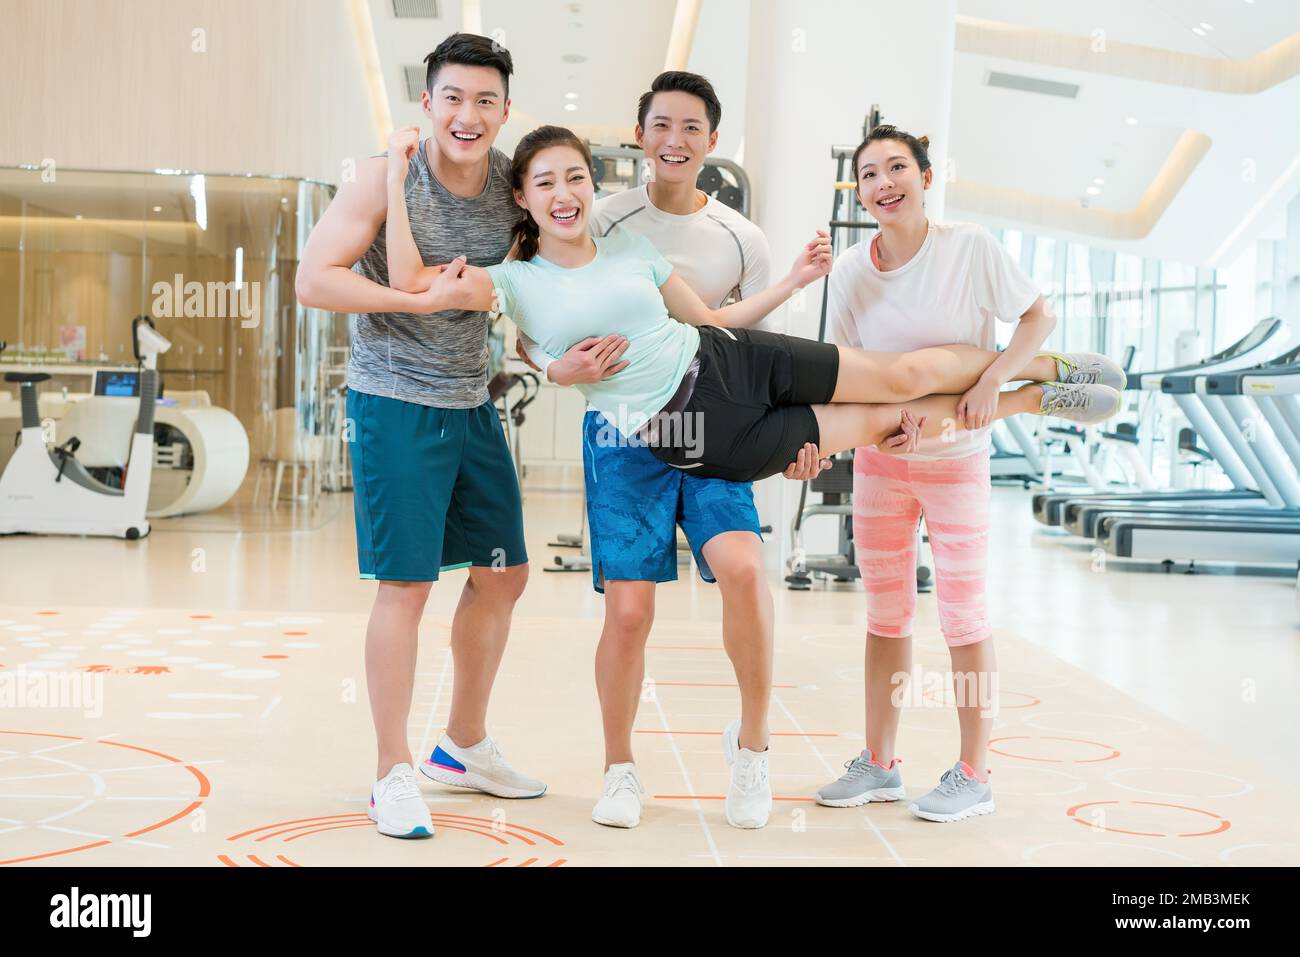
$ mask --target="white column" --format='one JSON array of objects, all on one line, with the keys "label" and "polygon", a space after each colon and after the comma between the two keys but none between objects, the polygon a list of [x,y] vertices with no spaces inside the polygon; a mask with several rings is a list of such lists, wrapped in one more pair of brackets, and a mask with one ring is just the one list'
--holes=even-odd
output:
[{"label": "white column", "polygon": [[[830,215],[836,168],[830,154],[833,145],[857,145],[871,104],[879,104],[884,119],[918,136],[929,135],[936,180],[926,199],[930,218],[942,218],[945,161],[950,117],[956,0],[912,0],[904,6],[872,0],[751,0],[743,163],[754,184],[754,217],[770,239],[776,271],[783,271],[818,227],[823,229]],[[758,484],[754,493],[763,521],[775,526],[767,548],[769,569],[781,568],[789,547],[789,529],[797,503],[798,485],[777,477]],[[764,325],[816,338],[822,291],[819,283]],[[810,551],[832,551],[835,541],[832,520],[818,517],[806,530]]]},{"label": "white column", "polygon": [[687,70],[706,76],[713,85],[723,107],[718,143],[713,156],[743,162],[743,156],[737,156],[744,137],[746,113],[750,0],[706,0],[701,9]]}]

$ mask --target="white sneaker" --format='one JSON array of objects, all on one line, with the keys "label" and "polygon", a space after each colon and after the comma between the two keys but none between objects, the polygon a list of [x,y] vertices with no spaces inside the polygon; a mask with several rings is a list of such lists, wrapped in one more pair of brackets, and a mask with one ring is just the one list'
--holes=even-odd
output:
[{"label": "white sneaker", "polygon": [[427,778],[442,784],[478,790],[502,798],[534,798],[546,793],[546,784],[517,772],[507,761],[489,736],[470,748],[459,748],[445,734],[428,759],[421,763],[420,770]]},{"label": "white sneaker", "polygon": [[738,738],[740,723],[738,719],[731,723],[723,733],[724,752],[731,769],[731,778],[725,802],[725,813],[728,824],[738,828],[761,828],[767,824],[772,806],[772,795],[768,770],[768,751],[754,752],[739,746]]},{"label": "white sneaker", "polygon": [[612,827],[632,828],[639,824],[641,811],[641,797],[645,792],[637,774],[634,762],[612,764],[605,775],[602,795],[593,808],[592,820],[596,823]]},{"label": "white sneaker", "polygon": [[423,799],[415,773],[410,764],[403,762],[393,766],[389,774],[374,784],[368,809],[368,818],[377,824],[378,831],[382,834],[400,838],[414,838],[431,837],[434,831],[429,810]]}]

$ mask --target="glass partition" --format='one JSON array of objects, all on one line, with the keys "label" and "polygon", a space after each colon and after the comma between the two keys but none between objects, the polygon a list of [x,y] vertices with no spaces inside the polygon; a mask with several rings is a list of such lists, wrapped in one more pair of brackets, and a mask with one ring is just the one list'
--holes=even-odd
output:
[{"label": "glass partition", "polygon": [[[1136,368],[1160,368],[1174,364],[1176,343],[1180,332],[1196,332],[1201,338],[1201,354],[1208,354],[1239,335],[1238,326],[1218,321],[1226,289],[1221,274],[1184,264],[1155,260],[1052,237],[994,228],[993,232],[1044,293],[1059,319],[1047,346],[1054,349],[1100,351],[1120,358],[1131,345],[1136,351]],[[998,345],[1006,346],[1014,327],[998,326]]]},{"label": "glass partition", "polygon": [[344,487],[347,472],[339,435],[348,341],[346,316],[298,306],[294,292],[297,263],[306,238],[335,192],[329,184],[297,179],[165,171],[142,173],[0,167],[0,339],[9,345],[0,355],[0,368],[39,366],[54,377],[41,390],[60,398],[93,392],[94,368],[134,365],[131,319],[147,314],[173,345],[159,360],[165,398],[217,406],[232,413],[248,434],[250,464],[240,489],[228,505],[208,514],[175,520],[236,529],[322,523],[328,516],[330,496],[306,498],[313,508],[289,499],[270,510],[268,481],[256,506],[251,495],[265,463],[274,462],[273,423],[287,421],[281,409],[295,409],[295,448],[310,450],[294,457],[313,462],[325,489]]}]

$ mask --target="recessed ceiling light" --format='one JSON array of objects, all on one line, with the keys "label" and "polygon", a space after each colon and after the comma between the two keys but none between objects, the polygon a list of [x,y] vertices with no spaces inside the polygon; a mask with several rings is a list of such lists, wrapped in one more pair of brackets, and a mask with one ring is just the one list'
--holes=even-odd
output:
[{"label": "recessed ceiling light", "polygon": [[1213,31],[1214,27],[1210,24],[1205,22],[1200,22],[1199,26],[1204,30],[1209,31]]},{"label": "recessed ceiling light", "polygon": [[576,64],[585,63],[588,58],[580,54],[570,53],[571,54],[566,54],[561,57],[562,61],[567,63]]},{"label": "recessed ceiling light", "polygon": [[1125,121],[1127,125],[1134,126],[1138,124],[1138,119],[1133,116],[1128,116]]},{"label": "recessed ceiling light", "polygon": [[161,212],[162,210],[162,206],[161,206],[156,205],[152,207],[152,211],[156,213]]},{"label": "recessed ceiling light", "polygon": [[1202,37],[1206,36],[1206,31],[1198,27],[1194,27],[1190,29],[1194,34]]},{"label": "recessed ceiling light", "polygon": [[573,100],[578,98],[578,94],[575,92],[566,92],[565,98],[569,100]]},{"label": "recessed ceiling light", "polygon": [[75,217],[76,220],[82,220],[83,218],[84,217],[80,214],[76,214]]},{"label": "recessed ceiling light", "polygon": [[566,103],[564,107],[566,111],[576,111],[578,107],[575,103]]},{"label": "recessed ceiling light", "polygon": [[1098,186],[1104,185],[1104,179],[1100,177],[1096,177],[1098,178],[1094,178],[1093,183]]},{"label": "recessed ceiling light", "polygon": [[1086,193],[1089,195],[1099,195],[1100,191],[1098,187],[1094,186],[1090,186],[1086,188]]}]

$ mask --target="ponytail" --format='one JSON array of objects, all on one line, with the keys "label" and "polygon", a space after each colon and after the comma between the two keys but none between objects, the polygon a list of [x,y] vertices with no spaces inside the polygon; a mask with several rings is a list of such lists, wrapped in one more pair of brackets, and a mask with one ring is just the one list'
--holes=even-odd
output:
[{"label": "ponytail", "polygon": [[540,230],[537,224],[529,212],[525,210],[521,219],[516,222],[512,229],[513,240],[516,245],[515,260],[520,261],[528,261],[538,254],[540,239]]}]

